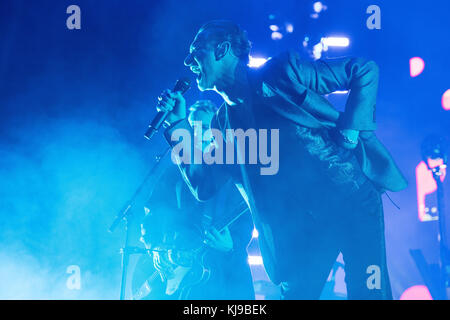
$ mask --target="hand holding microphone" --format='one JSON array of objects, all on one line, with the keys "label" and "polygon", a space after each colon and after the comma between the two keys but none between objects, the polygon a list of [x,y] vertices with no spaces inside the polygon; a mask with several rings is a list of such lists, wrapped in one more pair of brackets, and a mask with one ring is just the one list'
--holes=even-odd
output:
[{"label": "hand holding microphone", "polygon": [[183,95],[190,87],[190,81],[187,77],[182,79],[178,80],[173,90],[168,89],[163,91],[161,95],[158,97],[157,114],[149,126],[149,127],[144,136],[149,139],[158,131],[161,125],[165,122],[172,124],[182,119],[186,118],[186,102]]},{"label": "hand holding microphone", "polygon": [[170,124],[171,124],[186,117],[186,103],[185,99],[182,94],[178,91],[173,91],[169,89],[163,91],[163,92],[158,98],[158,103],[157,108],[158,112],[169,112],[165,120]]}]

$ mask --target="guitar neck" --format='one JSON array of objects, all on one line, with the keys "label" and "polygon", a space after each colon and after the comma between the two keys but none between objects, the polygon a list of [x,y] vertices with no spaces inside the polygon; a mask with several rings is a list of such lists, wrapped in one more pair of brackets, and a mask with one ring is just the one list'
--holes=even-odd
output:
[{"label": "guitar neck", "polygon": [[242,201],[234,212],[234,214],[230,220],[224,224],[222,222],[221,226],[216,224],[214,227],[220,232],[224,231],[223,230],[231,225],[237,221],[241,216],[249,211],[249,209],[247,205],[244,201]]}]

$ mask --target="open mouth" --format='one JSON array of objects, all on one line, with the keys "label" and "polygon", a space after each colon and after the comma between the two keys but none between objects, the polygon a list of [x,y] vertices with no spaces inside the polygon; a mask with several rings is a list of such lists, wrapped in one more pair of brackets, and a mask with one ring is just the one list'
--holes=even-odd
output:
[{"label": "open mouth", "polygon": [[200,81],[202,77],[202,74],[199,67],[191,67],[191,71],[197,75],[197,81]]}]

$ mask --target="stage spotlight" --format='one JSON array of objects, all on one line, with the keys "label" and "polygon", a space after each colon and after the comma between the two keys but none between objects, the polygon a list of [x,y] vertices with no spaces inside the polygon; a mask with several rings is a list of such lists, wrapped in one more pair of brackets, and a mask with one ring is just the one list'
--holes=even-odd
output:
[{"label": "stage spotlight", "polygon": [[410,75],[411,77],[415,77],[419,75],[423,72],[425,65],[424,61],[422,58],[418,57],[414,57],[410,59]]},{"label": "stage spotlight", "polygon": [[450,89],[449,89],[445,91],[442,97],[442,106],[444,109],[445,110],[450,110]]},{"label": "stage spotlight", "polygon": [[261,256],[248,256],[248,261],[249,265],[263,265],[263,260]]},{"label": "stage spotlight", "polygon": [[257,68],[261,66],[267,61],[271,58],[254,57],[250,56],[249,58],[249,62],[248,66],[253,68]]},{"label": "stage spotlight", "polygon": [[253,229],[252,236],[254,238],[258,238],[259,234],[257,229]]},{"label": "stage spotlight", "polygon": [[303,42],[302,41],[302,46],[306,48],[308,46],[309,40],[310,40],[308,36],[305,36]]},{"label": "stage spotlight", "polygon": [[279,30],[279,27],[278,26],[273,24],[274,25],[271,25],[269,26],[270,30],[274,32]]},{"label": "stage spotlight", "polygon": [[280,32],[276,31],[274,33],[273,31],[271,36],[272,40],[279,40],[283,38],[283,36]]},{"label": "stage spotlight", "polygon": [[332,92],[332,94],[348,94],[349,91],[347,90],[338,91],[340,90]]},{"label": "stage spotlight", "polygon": [[321,40],[325,47],[348,47],[349,45],[349,38],[345,37],[325,37]]},{"label": "stage spotlight", "polygon": [[286,32],[288,33],[292,33],[294,30],[293,24],[289,23],[288,22],[285,26],[286,28]]},{"label": "stage spotlight", "polygon": [[318,1],[313,4],[313,8],[316,13],[320,13],[324,8],[323,4],[319,1]]}]

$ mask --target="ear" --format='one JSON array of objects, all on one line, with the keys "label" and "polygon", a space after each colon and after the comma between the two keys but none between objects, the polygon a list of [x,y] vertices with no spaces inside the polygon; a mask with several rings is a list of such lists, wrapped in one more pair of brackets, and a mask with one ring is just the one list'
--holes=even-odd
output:
[{"label": "ear", "polygon": [[220,60],[224,57],[225,57],[227,53],[231,50],[231,44],[229,41],[225,41],[217,45],[217,46],[215,49],[215,56],[216,60]]}]

